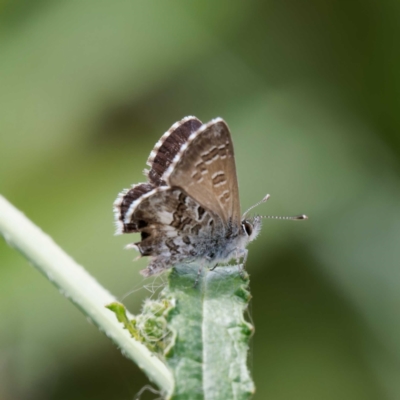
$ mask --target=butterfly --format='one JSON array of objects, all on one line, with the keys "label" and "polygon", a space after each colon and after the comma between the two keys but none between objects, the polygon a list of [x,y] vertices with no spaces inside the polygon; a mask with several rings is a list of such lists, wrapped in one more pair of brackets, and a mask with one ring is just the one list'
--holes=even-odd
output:
[{"label": "butterfly", "polygon": [[[255,239],[260,232],[262,216],[247,217],[248,211],[268,199],[269,195],[248,210],[241,217],[239,194],[233,144],[228,126],[222,118],[216,118],[205,124],[195,117],[189,115],[173,125],[159,140],[150,154],[146,164],[151,168],[144,171],[148,182],[137,184],[121,192],[114,203],[114,212],[117,229],[116,234],[140,232],[142,240],[126,247],[137,249],[141,256],[150,256],[150,264],[141,272],[145,277],[158,274],[177,264],[195,262],[207,265],[211,269],[220,264],[227,264],[231,259],[242,260],[244,265],[248,255],[247,244]],[[305,214],[294,217],[280,217],[287,219],[306,219]]]}]

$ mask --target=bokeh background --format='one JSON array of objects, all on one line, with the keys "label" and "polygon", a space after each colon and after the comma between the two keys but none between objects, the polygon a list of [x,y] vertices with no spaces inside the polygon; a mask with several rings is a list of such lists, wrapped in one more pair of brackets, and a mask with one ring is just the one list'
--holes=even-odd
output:
[{"label": "bokeh background", "polygon": [[[24,212],[115,295],[122,299],[133,312],[138,312],[143,299],[150,294],[138,272],[147,261],[131,262],[136,255],[122,248],[137,237],[114,237],[112,203],[120,190],[144,179],[141,173],[154,143],[174,122],[189,114],[206,121],[219,115],[228,122],[234,140],[243,209],[270,193],[272,199],[256,211],[272,215],[309,214],[309,222],[266,221],[261,235],[251,247],[247,268],[251,275],[253,300],[250,313],[256,327],[250,360],[257,389],[255,399],[284,400],[400,399],[400,176],[400,51],[400,2],[392,0],[366,1],[309,0],[227,1],[163,1],[91,0],[79,1],[21,0],[0,2],[0,192]],[[87,319],[19,255],[0,240],[0,400],[131,399],[147,381],[142,372],[127,359]],[[142,399],[157,397],[146,393]]]}]

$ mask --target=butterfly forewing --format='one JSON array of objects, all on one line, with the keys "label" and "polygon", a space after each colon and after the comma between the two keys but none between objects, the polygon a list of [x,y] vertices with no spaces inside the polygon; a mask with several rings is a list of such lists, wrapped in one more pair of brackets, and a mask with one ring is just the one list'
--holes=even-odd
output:
[{"label": "butterfly forewing", "polygon": [[220,215],[226,223],[240,224],[240,205],[233,146],[228,126],[222,119],[218,118],[203,126],[189,137],[187,143],[182,146],[180,152],[176,155],[174,160],[163,176],[163,180],[171,187],[180,187],[191,197],[204,207],[216,215]]},{"label": "butterfly forewing", "polygon": [[151,168],[147,174],[150,182],[157,186],[164,185],[165,183],[162,178],[162,176],[180,150],[183,144],[185,144],[192,133],[196,131],[202,126],[202,122],[195,117],[189,116],[174,124],[171,127],[160,139],[156,144],[149,157],[147,163]]}]

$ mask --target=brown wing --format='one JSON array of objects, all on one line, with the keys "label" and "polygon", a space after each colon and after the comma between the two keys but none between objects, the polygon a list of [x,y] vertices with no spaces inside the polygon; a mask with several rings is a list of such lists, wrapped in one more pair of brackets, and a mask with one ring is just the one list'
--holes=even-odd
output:
[{"label": "brown wing", "polygon": [[130,221],[126,224],[125,221],[126,214],[129,210],[132,204],[145,195],[155,189],[155,186],[149,183],[138,183],[140,184],[133,185],[131,189],[126,189],[121,192],[118,196],[114,203],[114,211],[116,226],[116,234],[128,233],[139,232],[138,227],[135,223]]},{"label": "brown wing", "polygon": [[162,179],[162,176],[167,168],[169,167],[177,153],[179,152],[183,144],[186,143],[190,135],[199,129],[202,124],[202,122],[195,117],[189,116],[172,125],[170,129],[158,140],[147,161],[147,165],[151,167],[150,171],[146,171],[149,181],[156,186],[165,185]]},{"label": "brown wing", "polygon": [[186,193],[207,209],[220,216],[224,222],[240,223],[240,204],[233,146],[228,126],[220,117],[202,126],[195,133],[191,134],[187,142],[183,145],[171,164],[164,174],[162,178],[169,186],[182,188]]},{"label": "brown wing", "polygon": [[187,141],[191,134],[195,132],[203,124],[196,117],[188,116],[172,125],[170,129],[161,137],[150,154],[147,163],[151,168],[149,171],[145,171],[150,182],[133,185],[131,189],[126,189],[121,192],[114,203],[114,210],[117,229],[116,234],[137,232],[137,226],[132,222],[124,223],[125,219],[126,213],[133,202],[134,202],[157,187],[166,185],[162,179],[162,175],[172,162],[174,158],[181,148]]},{"label": "brown wing", "polygon": [[196,258],[199,254],[204,255],[205,247],[208,247],[208,242],[214,235],[214,230],[221,231],[221,220],[204,208],[180,189],[163,186],[154,189],[131,202],[128,209],[124,203],[124,226],[131,227],[131,232],[141,232],[141,241],[129,246],[137,249],[144,256],[151,256],[152,260],[147,269],[141,272],[146,276],[161,272],[178,262]]}]

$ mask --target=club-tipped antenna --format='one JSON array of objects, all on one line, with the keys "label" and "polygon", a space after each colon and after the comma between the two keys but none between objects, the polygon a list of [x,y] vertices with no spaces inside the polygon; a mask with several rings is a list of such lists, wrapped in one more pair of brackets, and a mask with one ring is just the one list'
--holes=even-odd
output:
[{"label": "club-tipped antenna", "polygon": [[249,212],[250,211],[259,205],[266,202],[270,197],[270,196],[268,193],[263,199],[254,205],[252,206],[248,209],[246,211],[243,215],[242,218],[246,218],[245,217]]},{"label": "club-tipped antenna", "polygon": [[273,219],[286,220],[306,220],[308,219],[307,215],[301,214],[303,215],[291,216],[259,216],[259,218]]}]

